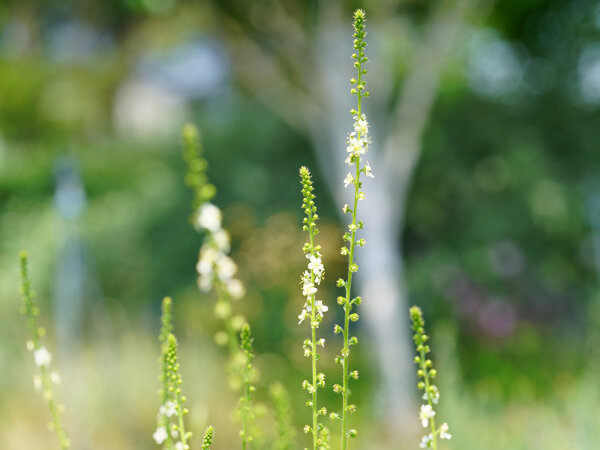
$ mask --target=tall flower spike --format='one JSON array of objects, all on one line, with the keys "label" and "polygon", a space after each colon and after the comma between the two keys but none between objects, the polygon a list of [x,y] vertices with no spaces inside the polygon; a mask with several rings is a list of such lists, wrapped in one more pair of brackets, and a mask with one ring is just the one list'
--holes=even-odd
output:
[{"label": "tall flower spike", "polygon": [[319,415],[327,415],[327,409],[318,407],[318,388],[325,388],[325,375],[317,372],[317,362],[320,356],[317,351],[320,344],[324,348],[325,339],[317,339],[317,330],[323,318],[323,314],[329,309],[320,300],[316,300],[317,289],[324,277],[324,268],[320,251],[321,247],[315,244],[315,237],[319,232],[315,224],[318,218],[310,170],[303,165],[299,170],[301,180],[303,201],[302,205],[305,215],[303,222],[303,230],[308,232],[309,241],[304,244],[303,250],[309,262],[307,268],[301,276],[302,293],[306,298],[301,314],[298,316],[300,325],[307,318],[311,329],[311,338],[304,341],[303,349],[305,357],[311,357],[312,365],[312,381],[305,380],[302,387],[307,390],[311,398],[306,405],[312,408],[312,425],[305,425],[304,431],[312,434],[313,450],[325,447],[325,441],[323,434],[324,427],[319,421]]},{"label": "tall flower spike", "polygon": [[426,402],[420,407],[419,418],[423,427],[430,429],[430,433],[424,436],[420,444],[420,448],[430,448],[437,450],[437,439],[438,435],[442,439],[450,439],[449,428],[447,423],[443,423],[438,430],[435,423],[436,412],[433,406],[438,404],[440,395],[439,390],[436,385],[432,384],[432,380],[436,377],[437,373],[431,360],[426,357],[431,348],[425,343],[429,340],[429,336],[425,332],[425,324],[421,308],[414,306],[410,308],[409,313],[414,332],[413,339],[415,343],[417,355],[414,360],[418,367],[417,376],[419,377],[418,388],[424,392],[422,399]]},{"label": "tall flower spike", "polygon": [[217,298],[214,311],[217,318],[223,321],[225,331],[218,332],[215,338],[218,344],[226,345],[229,351],[231,373],[238,377],[239,367],[234,363],[239,352],[238,338],[237,334],[244,319],[240,317],[234,317],[232,301],[240,299],[245,295],[245,288],[242,282],[234,276],[238,268],[234,261],[228,256],[230,249],[230,239],[228,231],[222,227],[222,214],[220,209],[209,201],[216,195],[216,189],[208,180],[206,173],[208,163],[202,156],[202,147],[197,129],[192,124],[186,124],[183,129],[184,157],[187,167],[185,182],[192,190],[194,195],[192,220],[196,229],[204,233],[205,239],[200,251],[196,268],[198,273],[198,286],[201,291],[208,292],[214,288]]},{"label": "tall flower spike", "polygon": [[369,163],[365,158],[371,141],[369,135],[369,125],[365,116],[362,112],[362,100],[370,95],[365,88],[366,84],[363,77],[368,73],[364,65],[368,60],[365,55],[366,41],[365,21],[366,17],[364,11],[359,9],[354,12],[354,52],[352,56],[357,73],[357,77],[350,80],[352,94],[357,96],[357,108],[350,111],[354,119],[353,130],[349,135],[347,141],[347,148],[348,156],[344,162],[352,168],[344,180],[344,187],[353,186],[354,190],[353,206],[345,205],[342,212],[352,214],[352,220],[343,236],[345,243],[341,250],[341,254],[348,257],[347,280],[339,279],[337,285],[345,290],[345,296],[338,297],[338,302],[344,309],[344,326],[335,325],[334,333],[343,332],[343,347],[336,361],[342,365],[342,385],[337,384],[333,386],[335,392],[342,394],[342,415],[333,413],[332,418],[336,419],[341,418],[342,424],[341,446],[342,450],[346,450],[348,437],[355,437],[358,432],[354,429],[349,429],[348,420],[350,414],[356,411],[356,406],[349,403],[349,378],[358,379],[358,371],[350,371],[349,365],[350,347],[358,343],[357,337],[350,337],[350,322],[356,322],[359,317],[357,313],[352,313],[353,306],[361,303],[361,297],[351,298],[352,274],[358,271],[358,264],[354,261],[356,245],[361,246],[365,244],[364,240],[356,238],[356,232],[364,227],[363,222],[357,219],[358,202],[366,197],[362,189],[361,175],[373,176]]},{"label": "tall flower spike", "polygon": [[251,405],[252,393],[256,390],[251,384],[254,372],[252,365],[252,361],[254,358],[254,354],[252,346],[253,339],[251,335],[250,327],[246,322],[242,328],[240,335],[240,347],[244,356],[244,365],[242,369],[242,381],[243,385],[242,392],[242,396],[240,399],[240,413],[242,421],[242,429],[240,433],[242,440],[242,450],[246,450],[253,441],[253,437],[250,431],[250,427],[253,416]]},{"label": "tall flower spike", "polygon": [[22,301],[21,312],[27,316],[28,324],[31,334],[31,340],[27,342],[27,347],[33,354],[35,363],[39,368],[40,373],[34,377],[34,384],[36,388],[42,391],[52,417],[51,429],[55,432],[59,440],[61,449],[64,450],[70,448],[70,442],[61,421],[60,413],[65,408],[56,402],[53,391],[53,385],[60,383],[60,377],[56,371],[50,371],[50,367],[52,360],[52,355],[46,348],[43,343],[43,337],[46,331],[37,325],[37,317],[40,311],[33,301],[34,295],[29,278],[28,269],[28,256],[26,251],[21,251],[20,256],[20,272]]}]

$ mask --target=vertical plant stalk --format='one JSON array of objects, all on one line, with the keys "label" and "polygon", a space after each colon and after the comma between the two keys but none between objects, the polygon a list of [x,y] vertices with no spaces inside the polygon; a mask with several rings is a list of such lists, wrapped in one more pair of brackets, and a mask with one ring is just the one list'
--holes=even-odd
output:
[{"label": "vertical plant stalk", "polygon": [[242,422],[242,428],[241,432],[242,442],[242,450],[247,450],[253,441],[253,437],[250,431],[250,423],[253,418],[251,407],[251,396],[255,389],[251,384],[253,375],[252,361],[254,357],[252,345],[253,339],[251,335],[250,327],[247,323],[243,325],[240,335],[240,347],[245,359],[242,371],[242,396],[240,400],[240,411]]},{"label": "vertical plant stalk", "polygon": [[429,336],[425,332],[425,323],[421,309],[416,306],[410,308],[409,313],[414,333],[413,338],[418,355],[414,357],[414,361],[418,366],[417,375],[419,379],[418,388],[424,391],[422,399],[427,402],[421,406],[419,416],[421,423],[424,428],[430,427],[430,433],[424,436],[420,445],[421,448],[430,448],[437,450],[438,436],[442,439],[451,439],[448,424],[444,423],[437,429],[435,423],[435,418],[436,412],[433,406],[438,404],[440,395],[438,387],[431,382],[438,375],[436,370],[433,366],[432,360],[427,358],[427,354],[431,351],[429,345],[425,343],[429,340]]},{"label": "vertical plant stalk", "polygon": [[179,366],[177,354],[177,341],[173,333],[172,316],[172,298],[165,297],[162,303],[161,326],[159,337],[161,348],[161,355],[160,359],[161,367],[160,379],[161,385],[159,396],[161,403],[157,417],[157,428],[153,435],[153,439],[159,445],[163,444],[163,450],[189,450],[189,442],[193,433],[186,431],[184,418],[190,411],[183,406],[187,399],[182,394],[182,378],[179,372]]},{"label": "vertical plant stalk", "polygon": [[245,287],[239,279],[234,278],[237,267],[231,258],[227,255],[230,250],[230,241],[229,234],[222,226],[222,213],[220,209],[209,201],[216,195],[216,187],[210,183],[206,174],[208,163],[202,155],[202,149],[198,130],[192,124],[188,124],[183,127],[184,160],[187,166],[187,172],[185,176],[185,183],[193,192],[193,208],[192,221],[195,228],[200,231],[204,232],[205,240],[200,250],[198,263],[196,267],[198,272],[198,285],[201,291],[208,292],[212,289],[216,292],[217,300],[215,304],[215,316],[223,322],[224,332],[217,333],[216,339],[217,343],[227,346],[232,371],[236,372],[235,362],[239,353],[238,332],[241,326],[245,321],[243,317],[233,315],[232,300],[237,300],[245,296]]},{"label": "vertical plant stalk", "polygon": [[[352,56],[357,73],[357,77],[350,80],[352,86],[351,93],[357,96],[357,108],[351,110],[354,120],[354,131],[349,134],[347,150],[349,155],[345,162],[354,169],[354,173],[348,173],[344,181],[345,187],[353,184],[354,190],[353,206],[345,205],[343,209],[343,213],[351,213],[352,220],[343,236],[343,240],[348,243],[341,248],[341,254],[348,256],[348,268],[346,280],[338,279],[337,286],[345,288],[345,296],[338,297],[338,304],[343,305],[344,315],[344,328],[336,325],[334,329],[335,333],[343,332],[343,347],[335,362],[342,363],[342,385],[334,385],[334,391],[342,393],[342,409],[341,418],[342,424],[341,449],[346,450],[348,437],[355,437],[358,432],[354,429],[349,429],[348,422],[349,414],[356,412],[356,406],[349,403],[349,378],[358,379],[358,371],[350,371],[349,365],[350,347],[358,343],[357,337],[350,337],[350,322],[356,322],[359,318],[358,313],[352,313],[353,304],[359,305],[362,301],[360,297],[352,298],[351,293],[353,273],[358,272],[358,265],[354,260],[356,246],[364,246],[364,239],[356,239],[357,230],[364,228],[364,223],[357,218],[358,202],[365,198],[360,177],[363,173],[369,177],[373,177],[368,160],[362,165],[362,155],[366,155],[370,141],[368,134],[369,126],[365,116],[362,112],[362,99],[370,95],[365,89],[364,76],[367,72],[364,65],[368,60],[364,52],[366,46],[365,15],[364,11],[359,9],[354,12],[354,46],[355,52]],[[339,418],[338,414],[332,417]]]},{"label": "vertical plant stalk", "polygon": [[324,268],[320,253],[321,247],[315,244],[315,237],[319,232],[315,224],[318,219],[317,209],[314,201],[313,186],[309,169],[303,166],[300,170],[303,200],[302,207],[306,215],[303,221],[303,230],[308,232],[310,241],[304,244],[303,251],[309,260],[308,269],[304,271],[301,277],[303,294],[307,299],[304,305],[302,312],[299,316],[299,323],[303,322],[305,318],[310,318],[311,338],[304,341],[304,356],[311,356],[312,378],[312,383],[304,379],[303,388],[307,390],[311,396],[311,400],[306,404],[312,408],[312,426],[306,425],[304,428],[305,432],[311,432],[313,440],[313,450],[326,446],[327,442],[321,434],[323,427],[319,422],[319,415],[327,415],[327,409],[318,407],[318,388],[325,388],[325,374],[317,372],[317,362],[321,356],[316,352],[319,345],[324,346],[325,339],[317,339],[317,330],[323,318],[323,314],[329,309],[320,300],[316,300],[317,287],[324,278]]},{"label": "vertical plant stalk", "polygon": [[62,424],[60,414],[64,407],[56,402],[53,391],[53,385],[59,383],[60,377],[56,371],[50,371],[50,365],[52,361],[52,355],[43,344],[44,328],[38,327],[36,318],[39,314],[39,309],[33,301],[34,295],[29,278],[28,269],[28,256],[26,251],[21,251],[20,256],[20,271],[22,303],[21,312],[27,316],[28,325],[31,335],[31,340],[27,342],[28,349],[33,352],[34,360],[40,371],[40,374],[34,377],[34,383],[37,389],[41,389],[45,400],[51,413],[52,420],[51,427],[56,434],[59,440],[61,449],[65,450],[70,447],[70,442],[67,436],[66,431]]}]

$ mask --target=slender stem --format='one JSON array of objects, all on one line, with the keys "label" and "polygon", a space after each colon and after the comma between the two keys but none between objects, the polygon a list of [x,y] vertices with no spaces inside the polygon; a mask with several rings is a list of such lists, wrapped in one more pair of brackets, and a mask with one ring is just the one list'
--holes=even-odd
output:
[{"label": "slender stem", "polygon": [[179,393],[176,397],[178,411],[179,411],[178,417],[179,425],[179,432],[181,436],[181,441],[184,447],[185,448],[186,448],[187,442],[187,436],[184,423],[184,414],[181,401],[181,397]]}]

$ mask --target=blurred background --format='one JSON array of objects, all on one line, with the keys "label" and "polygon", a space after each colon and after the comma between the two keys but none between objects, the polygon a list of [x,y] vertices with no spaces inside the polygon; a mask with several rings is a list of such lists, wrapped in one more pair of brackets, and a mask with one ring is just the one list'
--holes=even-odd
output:
[{"label": "blurred background", "polygon": [[[368,181],[364,213],[366,247],[361,253],[358,290],[365,297],[357,332],[361,340],[354,359],[362,377],[352,393],[360,410],[352,420],[360,432],[353,449],[417,449],[421,431],[417,418],[418,397],[406,311],[408,304],[420,304],[428,321],[442,394],[438,416],[450,424],[449,449],[595,449],[599,443],[600,247],[600,3],[583,0],[389,0],[341,1],[147,0],[65,1],[4,0],[0,6],[0,370],[0,449],[55,449],[58,445],[46,426],[49,418],[42,397],[33,390],[34,363],[24,344],[28,338],[25,318],[19,315],[18,250],[29,250],[32,277],[51,349],[63,379],[57,393],[67,406],[64,418],[75,449],[150,449],[158,405],[158,325],[160,298],[172,295],[192,431],[199,436],[209,422],[216,426],[216,450],[237,448],[236,396],[224,382],[225,352],[212,340],[220,325],[213,315],[214,297],[197,292],[195,266],[202,237],[190,225],[192,195],[185,186],[179,130],[187,120],[199,127],[223,219],[232,234],[233,256],[249,293],[235,308],[248,318],[254,330],[265,449],[272,430],[268,386],[279,380],[289,389],[300,448],[308,444],[300,430],[311,414],[299,385],[309,372],[300,345],[307,331],[296,320],[303,304],[297,278],[305,265],[297,167],[309,165],[315,178],[327,279],[322,296],[331,306],[322,330],[329,343],[322,361],[331,386],[339,376],[331,360],[340,344],[331,332],[336,316],[334,280],[344,272],[341,246],[345,134],[351,129],[349,80],[353,75],[351,13],[357,6],[367,10],[369,71],[366,110],[372,126],[373,144],[369,158],[376,178]],[[330,410],[336,410],[336,398],[327,392],[323,399]]]}]

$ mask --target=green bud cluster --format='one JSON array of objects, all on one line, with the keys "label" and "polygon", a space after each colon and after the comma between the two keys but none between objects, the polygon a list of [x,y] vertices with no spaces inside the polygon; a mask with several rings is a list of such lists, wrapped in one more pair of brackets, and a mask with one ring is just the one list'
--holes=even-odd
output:
[{"label": "green bud cluster", "polygon": [[212,425],[211,425],[209,426],[208,426],[204,436],[202,447],[203,450],[210,450],[214,436],[214,429]]},{"label": "green bud cluster", "polygon": [[[302,166],[299,171],[300,174],[302,187],[301,192],[303,196],[302,207],[306,216],[303,220],[303,231],[307,231],[314,236],[320,232],[316,227],[316,222],[318,218],[317,210],[315,202],[315,196],[313,193],[314,188],[312,183],[311,174],[308,168],[304,166]],[[309,246],[304,248],[305,253],[312,253],[314,249],[309,243]]]},{"label": "green bud cluster", "polygon": [[205,173],[208,165],[206,159],[201,156],[203,151],[199,137],[199,133],[196,127],[191,124],[186,124],[183,128],[182,134],[184,149],[184,157],[188,170],[185,176],[185,184],[192,189],[194,194],[193,205],[194,210],[204,203],[211,200],[215,196],[216,192],[214,185],[210,184]]},{"label": "green bud cluster", "polygon": [[[367,74],[367,70],[361,66],[369,60],[365,55],[365,49],[367,45],[365,39],[367,33],[365,28],[366,16],[364,10],[359,9],[354,12],[354,19],[353,26],[355,31],[353,35],[354,39],[353,46],[355,53],[351,54],[354,61],[354,66],[358,71],[358,79],[354,78],[351,78],[350,82],[353,86],[351,89],[351,93],[358,96],[360,98],[369,96],[369,92],[365,91],[365,82],[362,78],[362,76]],[[357,114],[357,110],[350,111],[353,115]]]}]

